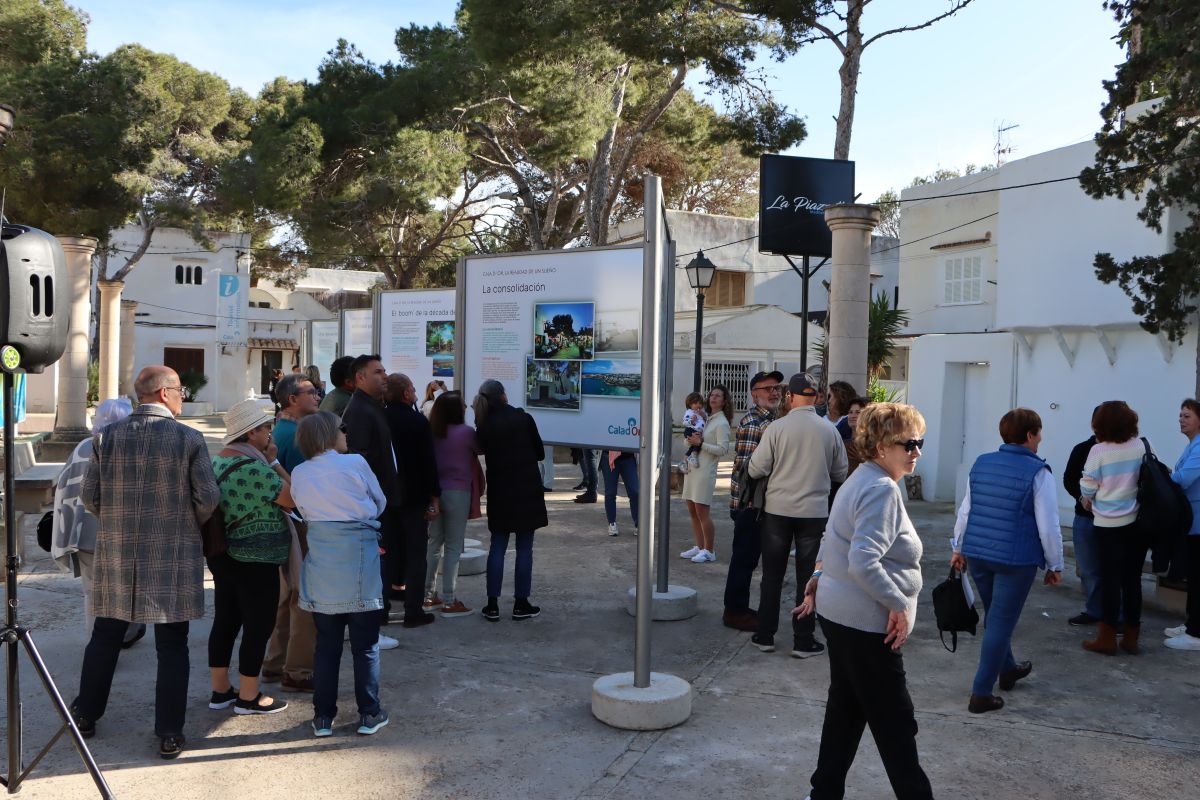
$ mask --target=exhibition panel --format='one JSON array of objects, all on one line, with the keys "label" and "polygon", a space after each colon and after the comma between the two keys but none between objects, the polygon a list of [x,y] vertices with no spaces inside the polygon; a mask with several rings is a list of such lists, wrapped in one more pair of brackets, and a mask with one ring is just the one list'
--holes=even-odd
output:
[{"label": "exhibition panel", "polygon": [[447,389],[454,389],[456,291],[452,289],[395,290],[381,292],[375,296],[375,312],[376,350],[389,373],[402,373],[408,376],[420,393],[432,379],[442,381]]},{"label": "exhibition panel", "polygon": [[458,284],[461,295],[458,333],[462,346],[459,355],[465,389],[470,395],[484,379],[496,379],[505,385],[510,403],[533,413],[545,443],[634,450],[639,447],[642,383],[641,343],[643,248],[625,246],[464,258],[460,263]]},{"label": "exhibition panel", "polygon": [[350,309],[341,311],[340,318],[340,347],[341,355],[349,355],[356,356],[375,352],[374,329],[374,320],[375,312],[373,308],[365,309]]}]

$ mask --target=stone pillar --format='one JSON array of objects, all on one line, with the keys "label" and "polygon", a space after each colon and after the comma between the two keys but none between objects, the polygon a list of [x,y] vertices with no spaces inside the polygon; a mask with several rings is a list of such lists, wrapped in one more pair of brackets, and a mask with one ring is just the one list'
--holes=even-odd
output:
[{"label": "stone pillar", "polygon": [[121,309],[121,295],[124,286],[123,281],[102,280],[98,280],[100,311],[99,340],[99,401],[112,399],[118,396],[118,388],[120,353]]},{"label": "stone pillar", "polygon": [[66,442],[80,440],[89,433],[86,414],[88,381],[89,345],[91,259],[99,241],[91,237],[57,236],[66,257],[70,310],[67,345],[64,354],[58,363],[60,376],[55,425],[53,439]]},{"label": "stone pillar", "polygon": [[136,301],[121,299],[120,304],[121,309],[119,346],[120,360],[118,371],[118,392],[120,396],[128,397],[133,395],[135,349],[135,320],[137,305]]},{"label": "stone pillar", "polygon": [[825,211],[825,220],[832,233],[832,277],[830,290],[827,383],[842,380],[849,382],[859,393],[865,393],[867,386],[867,345],[870,297],[870,245],[872,232],[880,220],[880,209],[874,205],[849,204],[828,207]]}]

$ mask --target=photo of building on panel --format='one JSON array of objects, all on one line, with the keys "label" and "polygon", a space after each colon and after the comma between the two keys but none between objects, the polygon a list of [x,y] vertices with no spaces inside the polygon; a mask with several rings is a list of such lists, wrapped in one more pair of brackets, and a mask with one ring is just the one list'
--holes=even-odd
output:
[{"label": "photo of building on panel", "polygon": [[580,361],[540,360],[527,356],[526,383],[526,408],[572,411],[579,411],[581,407],[581,374]]},{"label": "photo of building on panel", "polygon": [[595,342],[596,353],[629,352],[638,352],[639,346],[640,310],[626,310],[610,311],[602,310],[597,312]]}]

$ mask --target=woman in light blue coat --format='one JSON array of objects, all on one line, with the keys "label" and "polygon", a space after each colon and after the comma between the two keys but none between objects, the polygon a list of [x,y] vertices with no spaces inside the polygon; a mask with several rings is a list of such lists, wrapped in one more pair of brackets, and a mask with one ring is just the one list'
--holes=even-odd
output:
[{"label": "woman in light blue coat", "polygon": [[364,459],[358,454],[346,454],[345,427],[334,413],[323,411],[302,419],[296,431],[296,442],[307,460],[292,472],[292,496],[307,523],[307,550],[301,570],[298,606],[312,612],[317,634],[314,661],[314,734],[319,737],[332,735],[337,709],[338,674],[347,627],[353,659],[359,734],[371,735],[389,723],[379,698],[379,610],[383,608],[383,590],[379,561],[379,518],[387,503],[379,483]]},{"label": "woman in light blue coat", "polygon": [[1200,402],[1194,399],[1183,400],[1179,416],[1180,431],[1190,440],[1176,465],[1171,477],[1182,486],[1193,508],[1193,524],[1186,539],[1185,552],[1187,563],[1187,580],[1188,590],[1186,608],[1187,616],[1185,624],[1167,629],[1165,645],[1169,648],[1181,650],[1200,651]]}]

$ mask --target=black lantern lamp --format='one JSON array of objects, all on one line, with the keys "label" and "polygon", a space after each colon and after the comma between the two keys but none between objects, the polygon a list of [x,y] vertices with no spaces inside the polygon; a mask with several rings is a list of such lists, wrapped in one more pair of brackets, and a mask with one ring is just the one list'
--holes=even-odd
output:
[{"label": "black lantern lamp", "polygon": [[701,386],[702,355],[701,351],[703,322],[703,312],[705,300],[705,292],[711,285],[717,269],[716,265],[706,258],[701,249],[685,268],[690,286],[697,291],[697,307],[696,318],[697,322],[695,344],[694,392],[700,392]]}]

